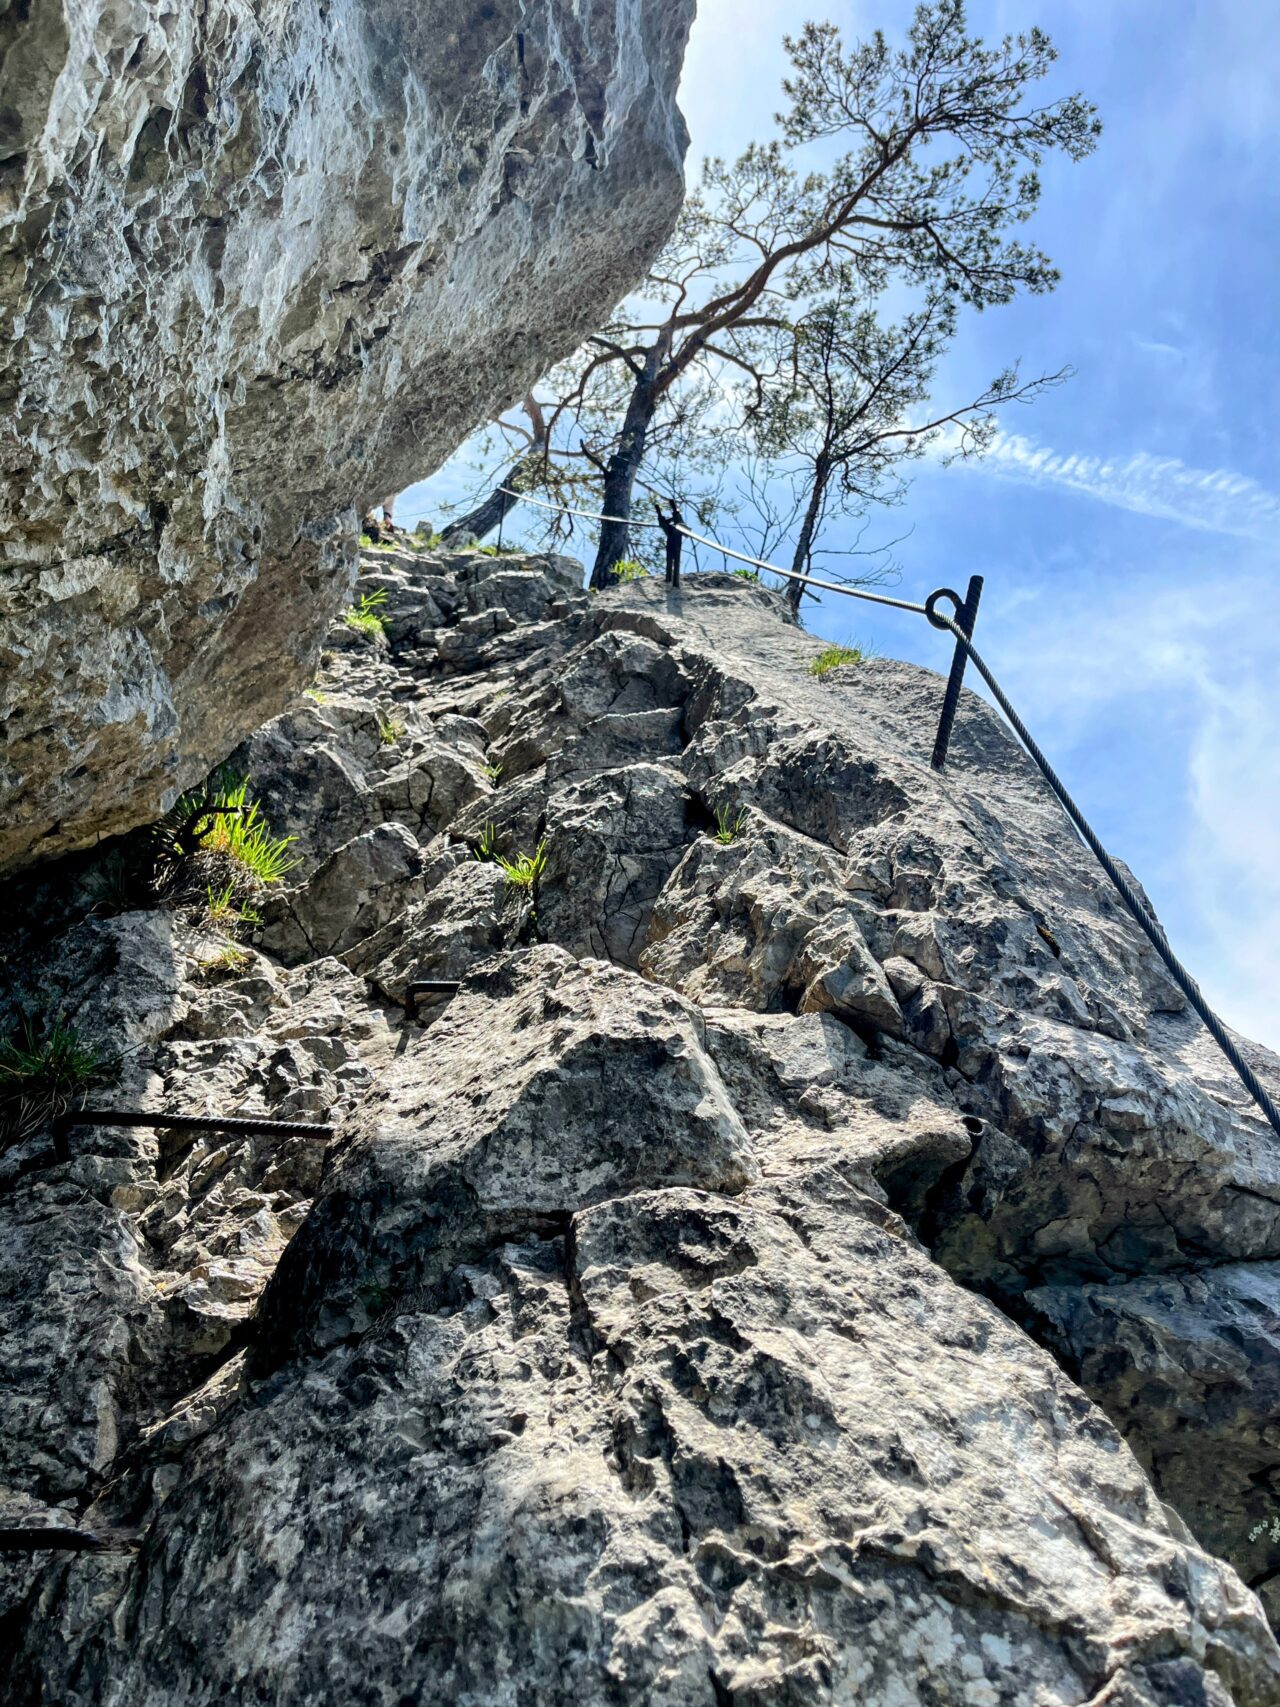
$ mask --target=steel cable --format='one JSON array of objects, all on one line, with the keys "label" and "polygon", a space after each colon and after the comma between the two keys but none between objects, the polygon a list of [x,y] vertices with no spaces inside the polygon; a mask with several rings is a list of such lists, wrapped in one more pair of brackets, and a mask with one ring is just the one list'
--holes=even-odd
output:
[{"label": "steel cable", "polygon": [[[790,581],[924,616],[935,627],[950,633],[983,678],[998,705],[1087,846],[1091,850],[1137,924],[1152,943],[1160,959],[1276,1133],[1280,1137],[1280,1110],[1244,1058],[1191,976],[1169,946],[1165,933],[1149,912],[1089,824],[973,644],[956,621],[936,608],[936,600],[944,595],[955,601],[959,613],[961,600],[947,588],[934,593],[925,604],[896,599],[799,574],[742,553],[680,525],[678,531],[695,542]],[[652,528],[658,524],[603,515],[548,503],[502,487],[509,497],[546,509],[561,511],[586,519]]]},{"label": "steel cable", "polygon": [[984,680],[1000,708],[1080,834],[1171,975],[1274,1130],[1280,1136],[1280,1111],[1200,991],[1199,986],[1169,946],[1165,933],[1141,901],[1133,887],[1110,856],[1004,692],[993,673],[954,619],[935,609],[928,616],[933,625],[950,632]]}]

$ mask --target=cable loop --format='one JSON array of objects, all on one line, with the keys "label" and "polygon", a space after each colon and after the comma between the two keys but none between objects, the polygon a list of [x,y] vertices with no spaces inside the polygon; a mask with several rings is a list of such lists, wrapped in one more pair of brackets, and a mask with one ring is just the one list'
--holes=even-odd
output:
[{"label": "cable loop", "polygon": [[939,614],[936,609],[937,601],[943,598],[951,599],[955,608],[955,616],[959,614],[964,602],[960,595],[949,587],[942,587],[930,593],[927,597],[923,607],[925,616],[932,626],[945,632],[952,628],[952,620]]}]

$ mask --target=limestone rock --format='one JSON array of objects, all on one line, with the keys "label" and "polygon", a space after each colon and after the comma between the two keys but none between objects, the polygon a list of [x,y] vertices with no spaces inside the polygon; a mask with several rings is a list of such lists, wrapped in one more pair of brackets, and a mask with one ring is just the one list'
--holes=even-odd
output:
[{"label": "limestone rock", "polygon": [[[948,1707],[1269,1707],[1280,1698],[1280,1652],[1234,1563],[1267,1596],[1280,1578],[1272,1493],[1280,1151],[1217,1061],[998,718],[966,694],[946,774],[927,763],[941,678],[882,659],[818,683],[806,671],[815,647],[764,590],[718,574],[584,598],[539,558],[365,552],[365,578],[387,592],[385,644],[334,645],[312,692],[248,740],[237,760],[300,863],[262,929],[231,945],[173,901],[111,909],[104,852],[13,891],[0,942],[13,981],[3,1009],[130,1039],[125,1076],[96,1099],[329,1120],[334,1142],[79,1128],[61,1162],[33,1135],[0,1163],[7,1383],[0,1387],[0,1512],[102,1531],[104,1551],[4,1565],[0,1601],[19,1702],[202,1704],[231,1700],[782,1707],[831,1701]],[[530,889],[481,856],[493,838],[508,856],[546,842],[546,868]],[[460,992],[403,1012],[408,981],[460,979]],[[1247,1046],[1267,1082],[1280,1085],[1275,1059]]]},{"label": "limestone rock", "polygon": [[[467,10],[451,0],[303,0],[291,5],[36,3],[6,8],[0,27],[0,340],[7,354],[0,392],[0,725],[0,870],[11,870],[150,819],[286,701],[311,673],[327,622],[351,586],[358,508],[421,477],[579,342],[641,275],[680,207],[685,131],[674,98],[693,0],[504,0]],[[436,613],[428,591],[416,616],[420,628]]]}]

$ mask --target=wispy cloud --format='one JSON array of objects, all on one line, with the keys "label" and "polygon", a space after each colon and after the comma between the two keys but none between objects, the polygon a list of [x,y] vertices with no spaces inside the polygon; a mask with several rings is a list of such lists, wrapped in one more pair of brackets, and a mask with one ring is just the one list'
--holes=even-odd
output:
[{"label": "wispy cloud", "polygon": [[1226,469],[1209,470],[1192,467],[1178,459],[1139,452],[1120,459],[1055,451],[1020,435],[999,433],[985,459],[970,466],[997,476],[1029,484],[1061,486],[1110,505],[1205,531],[1260,541],[1274,541],[1280,528],[1280,496],[1245,475]]}]

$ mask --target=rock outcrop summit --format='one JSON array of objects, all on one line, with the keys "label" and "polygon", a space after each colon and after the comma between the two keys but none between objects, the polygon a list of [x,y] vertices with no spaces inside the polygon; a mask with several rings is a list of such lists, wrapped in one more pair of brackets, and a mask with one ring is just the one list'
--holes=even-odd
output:
[{"label": "rock outcrop summit", "polygon": [[355,568],[355,509],[422,477],[581,340],[641,276],[681,205],[685,131],[674,97],[694,0],[491,0],[306,0],[122,5],[101,0],[35,0],[0,8],[0,849],[5,872],[147,822],[302,686]]},{"label": "rock outcrop summit", "polygon": [[[1280,1574],[1274,1518],[1280,1161],[1276,1146],[1004,725],[966,693],[944,776],[927,763],[942,679],[883,658],[813,676],[819,646],[763,587],[726,575],[583,594],[580,566],[553,556],[365,552],[359,585],[384,625],[334,625],[318,678],[232,758],[299,863],[228,940],[201,906],[145,893],[147,837],[76,859],[10,892],[1,1023],[55,1014],[122,1059],[97,1103],[330,1122],[333,1139],[73,1127],[63,1159],[34,1128],[0,1160],[4,1311],[0,1523],[67,1525],[98,1537],[95,1551],[3,1558],[8,1703],[459,1703],[466,1707],[818,1707],[1275,1707],[1280,1655],[1258,1599]],[[406,986],[422,976],[460,984],[407,1017]],[[1280,1062],[1253,1050],[1257,1071],[1280,1088]]]}]

